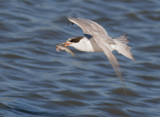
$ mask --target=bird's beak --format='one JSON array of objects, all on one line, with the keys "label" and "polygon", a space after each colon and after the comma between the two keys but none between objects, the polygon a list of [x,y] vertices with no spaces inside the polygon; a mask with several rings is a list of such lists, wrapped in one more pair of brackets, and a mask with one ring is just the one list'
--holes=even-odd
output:
[{"label": "bird's beak", "polygon": [[70,46],[71,44],[72,43],[63,42],[65,43],[61,43],[64,44],[66,46]]}]

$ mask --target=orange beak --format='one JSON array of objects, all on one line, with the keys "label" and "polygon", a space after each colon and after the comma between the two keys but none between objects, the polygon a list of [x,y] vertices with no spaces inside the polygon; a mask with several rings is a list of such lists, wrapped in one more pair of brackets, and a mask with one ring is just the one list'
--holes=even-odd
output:
[{"label": "orange beak", "polygon": [[65,42],[62,44],[65,44],[65,46],[70,46],[72,44],[70,43]]}]

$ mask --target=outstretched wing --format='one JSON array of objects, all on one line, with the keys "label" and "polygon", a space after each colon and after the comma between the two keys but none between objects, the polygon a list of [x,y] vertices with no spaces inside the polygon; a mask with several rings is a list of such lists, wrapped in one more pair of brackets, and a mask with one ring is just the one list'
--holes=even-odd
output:
[{"label": "outstretched wing", "polygon": [[76,18],[68,17],[68,20],[73,23],[77,25],[83,30],[84,34],[87,34],[92,36],[92,39],[96,40],[95,41],[103,51],[112,65],[112,66],[114,69],[118,77],[122,80],[122,77],[119,64],[116,58],[113,54],[112,52],[112,48],[110,47],[109,42],[111,41],[107,33],[104,28],[95,22],[92,21],[87,19]]}]

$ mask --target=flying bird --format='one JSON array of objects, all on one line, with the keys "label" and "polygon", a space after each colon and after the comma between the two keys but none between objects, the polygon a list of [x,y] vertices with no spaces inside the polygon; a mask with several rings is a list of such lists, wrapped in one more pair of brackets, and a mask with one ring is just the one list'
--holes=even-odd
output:
[{"label": "flying bird", "polygon": [[133,57],[131,52],[130,51],[131,47],[130,47],[126,44],[128,43],[127,34],[114,39],[108,35],[107,31],[100,25],[97,23],[93,21],[87,19],[77,18],[68,17],[68,19],[72,24],[76,24],[77,25],[83,30],[84,36],[70,37],[66,42],[62,43],[66,45],[64,46],[71,46],[77,49],[78,50],[86,52],[103,52],[107,57],[111,64],[117,75],[121,80],[122,76],[119,64],[116,58],[112,52],[115,51],[116,51],[126,57],[132,60],[136,60]]}]

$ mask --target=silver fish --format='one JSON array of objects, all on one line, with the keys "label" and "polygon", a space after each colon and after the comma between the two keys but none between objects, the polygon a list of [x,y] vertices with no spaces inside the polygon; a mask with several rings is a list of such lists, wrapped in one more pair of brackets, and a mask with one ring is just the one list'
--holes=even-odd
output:
[{"label": "silver fish", "polygon": [[64,45],[60,44],[57,44],[56,47],[56,51],[60,52],[58,51],[62,50],[66,51],[66,52],[71,54],[72,56],[76,56],[75,55],[69,48]]}]

